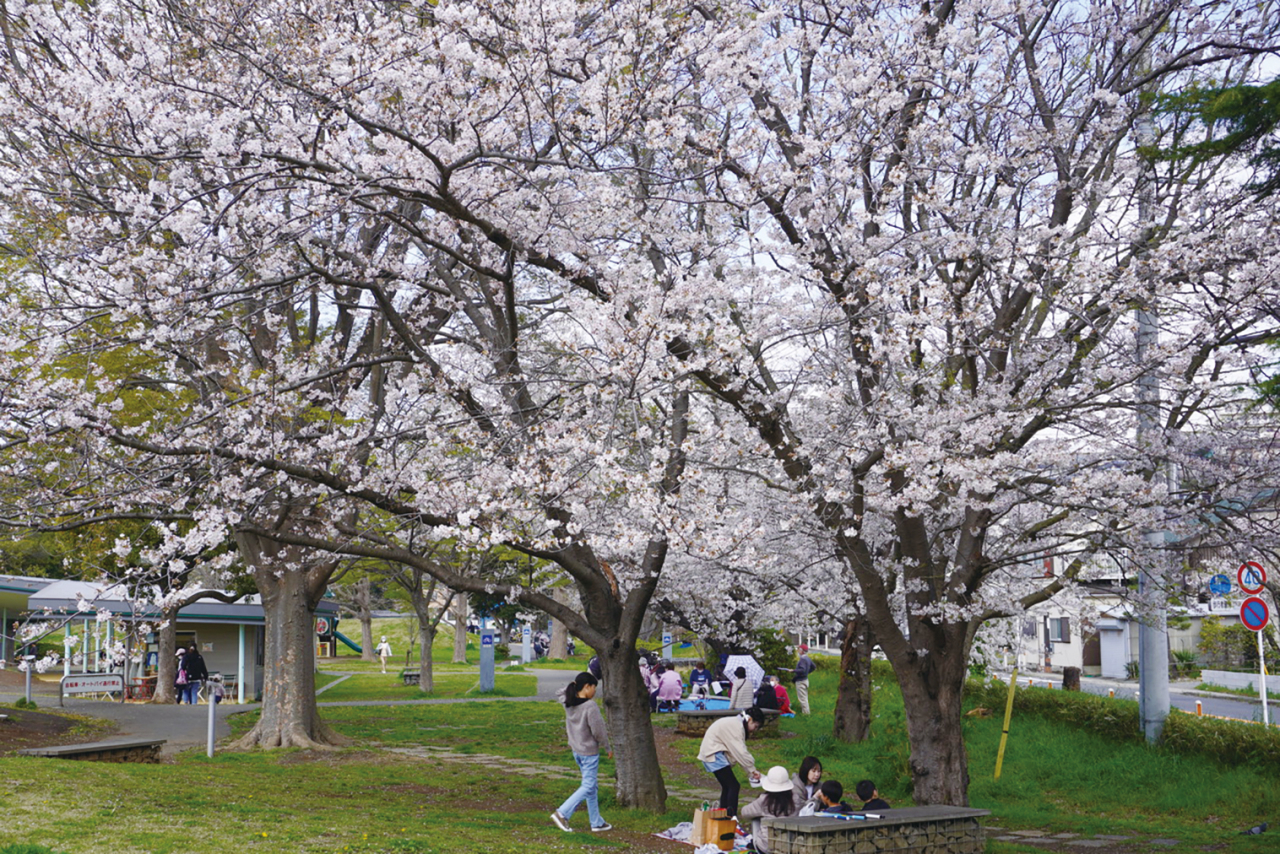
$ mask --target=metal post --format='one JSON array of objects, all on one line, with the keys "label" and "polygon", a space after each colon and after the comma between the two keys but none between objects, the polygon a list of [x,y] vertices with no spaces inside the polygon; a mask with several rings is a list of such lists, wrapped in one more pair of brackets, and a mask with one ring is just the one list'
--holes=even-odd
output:
[{"label": "metal post", "polygon": [[211,687],[206,698],[209,709],[207,728],[207,754],[208,758],[214,757],[215,735],[215,728],[216,698]]},{"label": "metal post", "polygon": [[1017,677],[1017,668],[1015,667],[1011,676],[1007,698],[1006,709],[995,769],[994,779],[999,780],[1001,775],[1003,762],[1010,726],[1011,716]]},{"label": "metal post", "polygon": [[237,680],[237,703],[242,704],[245,702],[245,660],[246,646],[245,648],[246,634],[245,625],[241,622],[239,629],[238,667]]},{"label": "metal post", "polygon": [[1260,671],[1260,688],[1259,692],[1262,703],[1262,713],[1264,726],[1269,726],[1269,717],[1266,678],[1266,671],[1264,659],[1263,629],[1256,632],[1257,635]]},{"label": "metal post", "polygon": [[521,659],[522,663],[527,664],[531,662],[532,658],[532,627],[527,621],[522,628],[522,650]]},{"label": "metal post", "polygon": [[30,705],[32,701],[32,691],[31,687],[32,677],[32,672],[34,668],[35,656],[31,655],[27,655],[23,658],[26,663],[25,696],[27,704]]},{"label": "metal post", "polygon": [[494,637],[492,629],[482,627],[481,632],[480,659],[480,692],[492,692],[495,686]]},{"label": "metal post", "polygon": [[63,673],[64,677],[70,675],[71,669],[71,639],[70,630],[72,625],[70,621],[64,629],[64,644]]}]

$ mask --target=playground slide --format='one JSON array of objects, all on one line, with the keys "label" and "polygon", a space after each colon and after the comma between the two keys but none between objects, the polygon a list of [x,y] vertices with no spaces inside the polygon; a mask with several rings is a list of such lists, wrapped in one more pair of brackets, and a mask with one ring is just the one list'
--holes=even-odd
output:
[{"label": "playground slide", "polygon": [[362,648],[340,632],[335,631],[333,634],[337,639],[358,653],[362,653]]}]

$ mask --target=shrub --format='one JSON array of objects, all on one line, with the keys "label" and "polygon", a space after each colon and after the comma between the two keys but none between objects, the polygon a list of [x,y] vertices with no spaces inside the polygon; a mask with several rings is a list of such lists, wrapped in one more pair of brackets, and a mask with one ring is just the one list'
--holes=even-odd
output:
[{"label": "shrub", "polygon": [[[1165,723],[1160,748],[1177,754],[1202,756],[1231,766],[1245,764],[1271,769],[1280,759],[1280,731],[1245,722],[1199,717],[1172,709]],[[1084,693],[1044,689],[1020,689],[1015,691],[1014,707],[1018,711],[1069,724],[1120,741],[1143,741],[1143,736],[1137,701],[1113,699]],[[985,685],[970,681],[970,689],[984,706],[1003,710],[1009,686],[996,679]]]},{"label": "shrub", "polygon": [[778,676],[786,682],[794,673],[796,656],[786,635],[774,629],[761,629],[754,633],[749,642],[754,651],[754,655],[766,674]]},{"label": "shrub", "polygon": [[1207,616],[1202,620],[1199,646],[1201,666],[1216,669],[1257,671],[1258,667],[1257,640],[1254,632],[1238,622],[1225,626],[1217,616]]}]

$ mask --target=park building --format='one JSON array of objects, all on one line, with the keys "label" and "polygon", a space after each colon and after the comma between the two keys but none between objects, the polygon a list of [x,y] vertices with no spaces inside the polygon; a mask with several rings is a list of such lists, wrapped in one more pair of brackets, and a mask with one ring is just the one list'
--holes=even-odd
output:
[{"label": "park building", "polygon": [[[0,618],[5,628],[0,643],[0,656],[12,667],[20,652],[15,639],[15,628],[25,623],[67,624],[68,632],[79,639],[69,661],[64,657],[56,673],[122,672],[127,677],[132,696],[143,696],[154,687],[159,652],[155,628],[162,615],[154,602],[134,601],[120,584],[0,575]],[[211,598],[199,599],[178,610],[175,622],[177,648],[187,648],[194,644],[199,649],[211,674],[222,675],[229,701],[246,702],[261,698],[265,649],[264,612],[259,595],[247,595],[230,604]],[[317,609],[317,624],[336,624],[337,604],[324,600]],[[127,661],[114,660],[110,652],[120,641],[131,651]],[[108,612],[111,618],[98,620],[97,612]],[[42,652],[48,649],[49,641],[40,643]]]}]

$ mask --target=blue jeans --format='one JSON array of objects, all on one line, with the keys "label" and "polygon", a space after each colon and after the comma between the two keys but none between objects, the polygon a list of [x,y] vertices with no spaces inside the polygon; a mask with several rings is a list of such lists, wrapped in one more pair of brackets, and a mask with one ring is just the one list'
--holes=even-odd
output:
[{"label": "blue jeans", "polygon": [[195,704],[197,695],[201,682],[194,680],[185,685],[178,686],[178,700],[179,704],[185,702],[189,704]]},{"label": "blue jeans", "polygon": [[582,781],[579,787],[557,810],[567,823],[573,813],[582,802],[586,801],[590,826],[595,827],[603,825],[604,821],[600,815],[598,803],[598,777],[599,755],[582,755],[574,754],[574,758],[580,769]]}]

